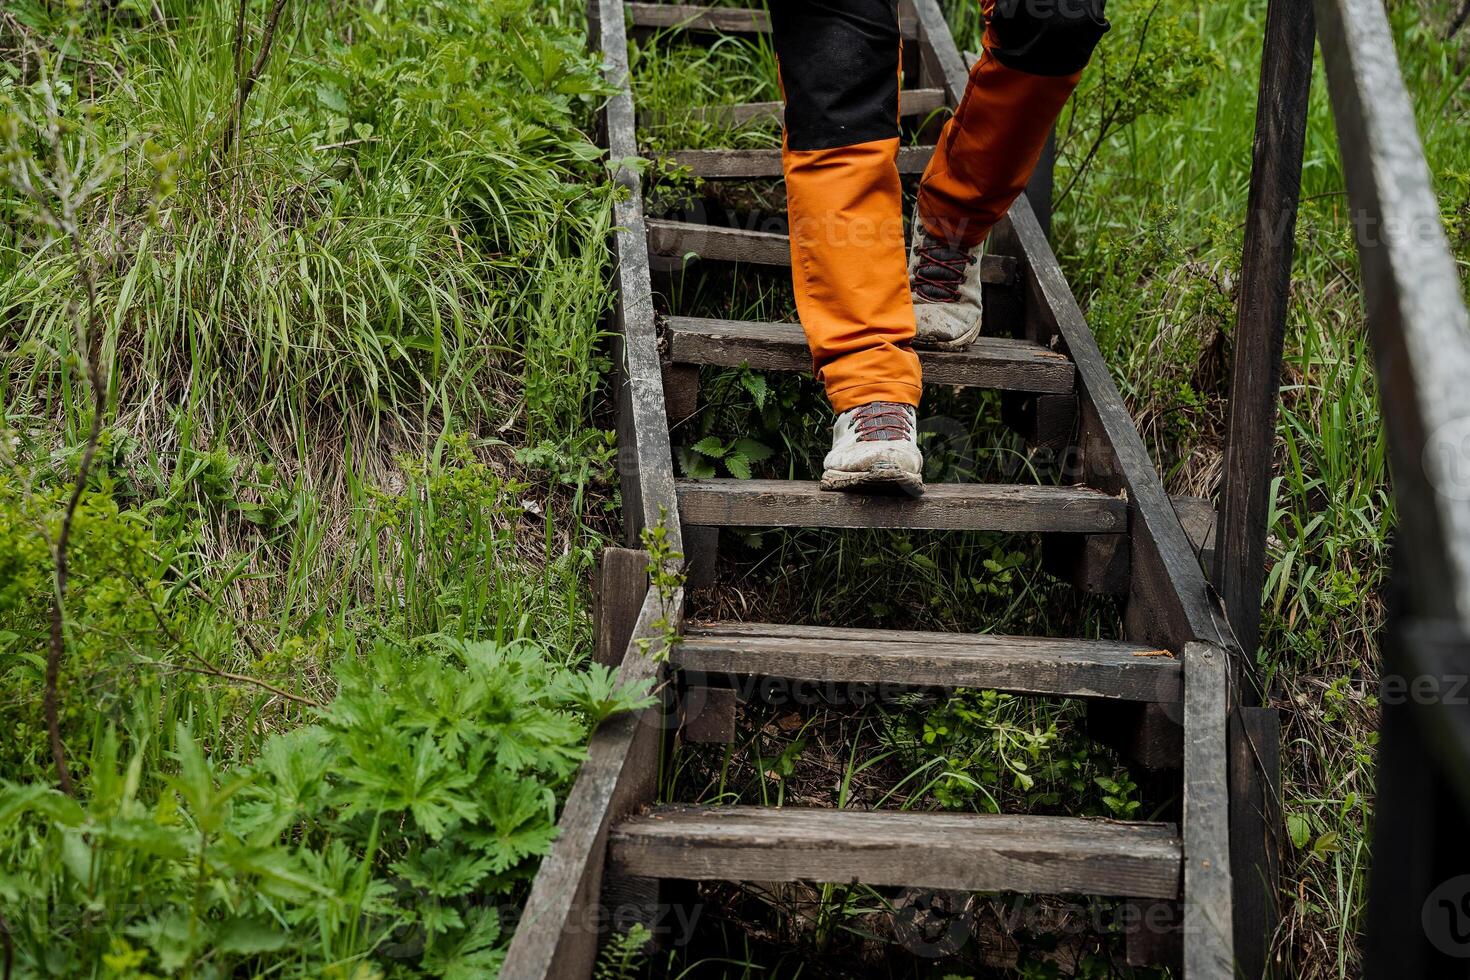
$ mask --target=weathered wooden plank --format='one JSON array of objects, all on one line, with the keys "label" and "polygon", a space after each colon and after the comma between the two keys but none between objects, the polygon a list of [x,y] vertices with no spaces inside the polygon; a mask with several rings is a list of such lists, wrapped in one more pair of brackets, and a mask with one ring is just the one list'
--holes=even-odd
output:
[{"label": "weathered wooden plank", "polygon": [[[669,541],[674,551],[683,551],[673,507],[673,464],[662,386],[642,201],[641,180],[635,167],[625,166],[618,169],[613,179],[627,190],[614,205],[614,283],[617,299],[619,373],[615,395],[618,412],[619,462],[627,543],[636,546],[641,528],[657,524],[665,513],[669,515]],[[605,103],[604,118],[610,155],[616,161],[637,157],[634,106],[628,84],[627,46],[621,7],[611,0],[598,0],[596,24],[605,61],[605,76],[618,92]]]},{"label": "weathered wooden plank", "polygon": [[1281,796],[1280,719],[1274,707],[1235,707],[1229,718],[1230,829],[1236,976],[1263,977],[1270,975],[1273,940],[1280,920],[1279,873],[1285,830]]},{"label": "weathered wooden plank", "polygon": [[771,32],[770,16],[765,10],[735,7],[716,7],[692,4],[673,4],[646,2],[630,2],[623,4],[632,26],[644,28],[678,28],[690,31],[711,31],[736,34],[748,33],[767,34]]},{"label": "weathered wooden plank", "polygon": [[[648,29],[680,29],[693,32],[713,32],[727,34],[769,34],[771,30],[769,15],[764,10],[736,7],[718,7],[690,4],[673,4],[642,2],[625,3],[632,27]],[[908,17],[900,16],[900,33],[904,39],[913,39],[916,35],[916,27]]]},{"label": "weathered wooden plank", "polygon": [[633,874],[701,880],[854,882],[974,891],[1174,897],[1179,891],[1180,845],[1174,826],[1058,817],[783,808],[665,806],[618,823],[609,837],[610,861]]},{"label": "weathered wooden plank", "polygon": [[[714,149],[677,151],[661,154],[660,158],[677,166],[689,168],[694,175],[707,179],[743,179],[774,178],[783,176],[781,149]],[[898,149],[897,166],[900,174],[911,175],[921,174],[933,153],[934,146],[909,146]]]},{"label": "weathered wooden plank", "polygon": [[[811,368],[811,357],[801,326],[795,323],[752,322],[692,317],[668,317],[663,325],[668,357],[672,362],[727,367],[745,366],[757,370],[808,372]],[[1036,343],[1008,338],[981,336],[966,350],[951,352],[918,350],[925,383],[1066,394],[1073,390],[1074,372],[1069,359]]]},{"label": "weathered wooden plank", "polygon": [[1083,488],[982,484],[941,484],[928,486],[921,498],[826,492],[816,482],[776,480],[685,480],[676,486],[683,523],[716,526],[887,528],[1079,533],[1123,531],[1127,526],[1127,505],[1122,499]]},{"label": "weathered wooden plank", "polygon": [[[709,260],[733,261],[776,266],[789,266],[791,261],[789,238],[784,232],[772,232],[715,226],[706,224],[650,219],[647,223],[649,252],[656,255],[677,258],[695,256]],[[1016,282],[1016,263],[1008,257],[986,255],[981,265],[981,282],[1004,285]]]},{"label": "weathered wooden plank", "polygon": [[[648,126],[659,125],[671,119],[691,119],[718,125],[736,127],[761,122],[782,122],[785,107],[780,100],[729,105],[697,106],[686,110],[663,113],[640,112],[639,125]],[[923,117],[946,107],[948,103],[943,89],[905,89],[900,92],[900,115],[904,117]]]},{"label": "weathered wooden plank", "polygon": [[681,734],[685,741],[694,744],[729,744],[734,740],[739,702],[737,692],[727,687],[714,687],[692,684],[685,692],[682,701],[682,716]]},{"label": "weathered wooden plank", "polygon": [[679,668],[709,675],[753,675],[817,682],[924,687],[976,687],[1034,694],[1172,702],[1180,699],[1181,672],[1179,662],[1166,652],[1114,641],[949,633],[783,626],[778,624],[738,624],[739,629],[704,624],[688,629],[672,657]]},{"label": "weathered wooden plank", "polygon": [[1230,980],[1234,975],[1230,836],[1229,765],[1226,719],[1229,677],[1227,656],[1222,649],[1206,643],[1188,643],[1184,650],[1184,777],[1182,822],[1184,845],[1184,975],[1194,980]]},{"label": "weathered wooden plank", "polygon": [[1374,345],[1400,523],[1395,557],[1410,575],[1413,615],[1470,623],[1470,488],[1465,447],[1470,431],[1470,322],[1417,131],[1413,106],[1401,77],[1384,9],[1374,0],[1318,0],[1315,12],[1358,240],[1368,324]]},{"label": "weathered wooden plank", "polygon": [[649,561],[647,551],[608,546],[600,556],[597,580],[597,604],[594,628],[594,662],[615,668],[620,665],[643,605],[648,588],[647,566]]},{"label": "weathered wooden plank", "polygon": [[1238,303],[1224,459],[1218,544],[1211,576],[1224,601],[1235,636],[1245,654],[1240,663],[1251,664],[1258,641],[1265,570],[1265,547],[1276,437],[1276,410],[1289,295],[1315,33],[1312,7],[1308,0],[1269,0],[1267,12]]}]

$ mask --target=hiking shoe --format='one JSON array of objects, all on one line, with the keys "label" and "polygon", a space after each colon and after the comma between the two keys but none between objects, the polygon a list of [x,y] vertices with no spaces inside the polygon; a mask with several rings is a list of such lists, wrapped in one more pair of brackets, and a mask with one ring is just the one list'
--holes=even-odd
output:
[{"label": "hiking shoe", "polygon": [[916,443],[916,409],[912,406],[896,402],[875,401],[840,413],[834,423],[832,448],[825,458],[821,485],[823,490],[853,490],[877,492],[899,491],[916,496],[923,492],[922,473],[922,457]]},{"label": "hiking shoe", "polygon": [[930,235],[925,229],[916,212],[908,266],[910,285],[916,320],[915,345],[942,350],[954,350],[970,345],[980,333],[982,324],[982,289],[980,271],[984,242],[970,249],[951,245]]}]

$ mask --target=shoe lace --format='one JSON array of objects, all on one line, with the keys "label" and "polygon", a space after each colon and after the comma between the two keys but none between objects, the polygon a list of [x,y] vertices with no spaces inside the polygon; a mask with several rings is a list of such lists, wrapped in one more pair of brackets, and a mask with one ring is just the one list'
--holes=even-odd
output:
[{"label": "shoe lace", "polygon": [[975,264],[978,258],[965,249],[953,246],[924,234],[920,242],[914,247],[917,257],[911,287],[925,302],[952,303],[958,301],[967,268]]},{"label": "shoe lace", "polygon": [[861,406],[854,411],[853,423],[857,442],[901,440],[911,438],[912,428],[909,406],[899,403],[877,401]]}]

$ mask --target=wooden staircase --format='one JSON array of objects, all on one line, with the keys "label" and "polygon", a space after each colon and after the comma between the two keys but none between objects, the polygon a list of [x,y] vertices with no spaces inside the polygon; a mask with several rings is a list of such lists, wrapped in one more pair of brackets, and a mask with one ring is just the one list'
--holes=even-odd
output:
[{"label": "wooden staircase", "polygon": [[[649,257],[776,267],[790,265],[787,238],[778,232],[644,218],[639,177],[627,167],[616,176],[631,192],[616,207],[618,418],[623,499],[630,547],[644,528],[661,526],[670,546],[709,574],[720,527],[888,528],[1045,534],[1050,564],[1086,590],[1124,595],[1126,635],[1119,640],[1003,636],[685,620],[683,589],[650,589],[641,553],[626,551],[603,567],[599,628],[621,679],[662,681],[663,705],[604,723],[562,815],[560,836],[537,878],[501,975],[512,978],[589,977],[612,907],[656,907],[659,880],[806,881],[977,891],[1114,896],[1143,903],[1180,902],[1184,928],[1168,936],[1129,935],[1129,962],[1176,964],[1191,978],[1261,975],[1268,929],[1271,807],[1263,787],[1275,763],[1274,714],[1245,705],[1239,653],[1188,538],[1026,198],[995,231],[982,273],[988,286],[985,335],[965,351],[920,353],[926,383],[1001,389],[1008,419],[1037,447],[1074,447],[1070,485],[940,484],[915,499],[823,493],[812,481],[677,478],[670,431],[697,409],[700,366],[805,372],[810,363],[799,325],[655,315]],[[658,760],[665,741],[696,710],[731,710],[742,679],[762,677],[898,689],[974,687],[1087,700],[1097,735],[1174,775],[1182,798],[1181,821],[1143,823],[1057,817],[826,809],[656,805]],[[606,106],[606,138],[612,160],[639,153],[626,59],[628,28],[757,33],[770,30],[764,11],[592,0],[591,24],[618,92]],[[958,104],[968,73],[935,0],[902,3],[907,45],[905,108]],[[674,154],[707,180],[779,178],[778,152],[719,150]],[[732,120],[769,118],[779,107],[764,103],[718,110]],[[931,148],[913,146],[901,155],[904,172],[920,172]],[[669,650],[670,626],[683,638]]]}]

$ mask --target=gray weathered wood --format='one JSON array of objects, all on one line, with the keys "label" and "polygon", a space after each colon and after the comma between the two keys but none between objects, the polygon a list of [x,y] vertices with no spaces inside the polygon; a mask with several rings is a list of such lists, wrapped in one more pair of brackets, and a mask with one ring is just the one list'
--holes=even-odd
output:
[{"label": "gray weathered wood", "polygon": [[714,624],[688,627],[672,658],[678,667],[711,675],[753,675],[819,682],[931,687],[976,687],[1034,694],[1172,702],[1180,700],[1180,663],[1167,652],[1114,641],[971,634],[793,626],[760,623]]},{"label": "gray weathered wood", "polygon": [[1377,359],[1379,388],[1392,459],[1400,541],[1412,543],[1395,554],[1411,578],[1415,615],[1470,623],[1470,481],[1465,449],[1470,431],[1470,322],[1417,131],[1413,106],[1400,75],[1387,19],[1378,0],[1318,0],[1315,13],[1359,243],[1367,319]]},{"label": "gray weathered wood", "polygon": [[598,569],[597,607],[594,625],[594,662],[615,668],[621,664],[648,590],[648,553],[640,549],[608,547],[601,553]]},{"label": "gray weathered wood", "polygon": [[618,823],[610,836],[610,861],[633,874],[703,880],[854,882],[932,888],[1054,894],[1094,894],[1172,898],[1179,890],[1180,844],[1173,825],[1117,822],[1061,817],[784,808],[665,806]]},{"label": "gray weathered wood", "polygon": [[1224,601],[1235,636],[1246,656],[1239,662],[1250,665],[1258,642],[1265,568],[1265,547],[1276,431],[1276,409],[1285,332],[1314,45],[1314,25],[1311,0],[1269,0],[1256,119],[1252,171],[1243,249],[1221,494],[1221,514],[1213,580]]},{"label": "gray weathered wood", "polygon": [[[647,223],[649,250],[656,255],[678,258],[694,255],[708,260],[735,261],[762,265],[789,266],[791,261],[789,238],[785,233],[731,228],[695,223],[650,219]],[[981,264],[981,282],[1005,285],[1015,282],[1015,262],[1007,257],[986,255]]]},{"label": "gray weathered wood", "polygon": [[1084,488],[983,484],[941,484],[928,486],[923,496],[916,498],[822,491],[817,482],[777,480],[683,479],[676,486],[683,523],[718,526],[883,528],[1085,533],[1090,532],[1121,532],[1127,528],[1127,506],[1124,500]]},{"label": "gray weathered wood", "polygon": [[[1268,976],[1274,936],[1280,922],[1280,868],[1285,829],[1281,798],[1280,719],[1275,708],[1243,706],[1231,711],[1229,726],[1232,883],[1236,970],[1239,976],[1260,977]],[[1253,934],[1242,931],[1246,927],[1256,930]]]},{"label": "gray weathered wood", "polygon": [[771,30],[769,14],[764,10],[735,7],[717,7],[689,4],[674,4],[643,2],[631,2],[624,4],[632,26],[646,28],[678,28],[691,31],[716,31],[722,33],[750,33],[769,34]]},{"label": "gray weathered wood", "polygon": [[1184,648],[1184,782],[1182,819],[1184,847],[1184,974],[1192,980],[1228,980],[1234,976],[1230,834],[1229,767],[1226,720],[1229,672],[1226,651],[1210,644],[1189,642]]},{"label": "gray weathered wood", "polygon": [[[647,112],[640,113],[639,125],[657,125],[671,119],[687,118],[719,125],[735,127],[758,122],[779,122],[783,119],[784,105],[779,100],[728,105],[698,106],[682,111],[655,114]],[[938,89],[905,89],[900,92],[900,115],[906,117],[926,116],[947,106],[945,91]]]},{"label": "gray weathered wood", "polygon": [[[715,32],[729,34],[769,34],[771,30],[769,15],[763,10],[734,7],[719,7],[688,4],[673,4],[642,2],[625,3],[633,27],[663,29],[674,28],[690,31]],[[900,33],[903,38],[912,40],[916,35],[916,28],[908,17],[900,16]]]},{"label": "gray weathered wood", "polygon": [[[694,175],[707,179],[748,179],[781,177],[783,173],[781,149],[707,149],[679,151],[661,154],[660,158],[678,166],[689,168]],[[907,146],[898,148],[897,166],[900,174],[917,175],[922,173],[933,153],[934,146]]]},{"label": "gray weathered wood", "polygon": [[[1401,621],[1433,622],[1463,636],[1470,621],[1470,494],[1466,475],[1470,425],[1470,324],[1455,263],[1439,220],[1439,208],[1416,128],[1414,108],[1400,75],[1387,16],[1377,0],[1318,0],[1315,12],[1358,243],[1367,321],[1377,361],[1379,394],[1388,436],[1399,525],[1395,533],[1395,606]],[[1381,789],[1370,884],[1365,973],[1369,977],[1461,975],[1465,960],[1453,959],[1448,924],[1431,942],[1424,911],[1434,889],[1468,869],[1464,832],[1467,808],[1455,791],[1470,786],[1464,771],[1455,766],[1453,730],[1444,725],[1452,717],[1465,725],[1464,701],[1446,709],[1443,689],[1427,700],[1404,695],[1385,701],[1379,777]],[[1470,657],[1463,644],[1447,648],[1448,659],[1432,665],[1415,662],[1423,651],[1396,635],[1385,652],[1385,674],[1414,679],[1470,675]]]},{"label": "gray weathered wood", "polygon": [[[727,367],[747,366],[754,369],[805,372],[811,370],[811,356],[800,324],[742,321],[689,317],[669,317],[664,323],[668,357],[672,362]],[[1075,373],[1068,358],[1030,341],[981,336],[966,350],[951,352],[918,350],[925,383],[1066,394],[1072,391]]]},{"label": "gray weathered wood", "polygon": [[[613,179],[627,190],[614,205],[614,283],[617,299],[619,373],[615,395],[618,410],[619,464],[628,544],[637,544],[640,529],[666,521],[672,549],[683,551],[673,501],[673,464],[662,386],[646,240],[640,177],[634,167],[619,167]],[[621,7],[611,0],[598,0],[596,24],[605,61],[605,76],[618,92],[607,101],[604,115],[610,158],[626,161],[637,156],[634,107],[628,83],[627,45]]]},{"label": "gray weathered wood", "polygon": [[683,697],[683,715],[681,733],[685,741],[694,744],[728,744],[734,741],[739,701],[737,692],[727,687],[700,686],[689,686]]}]

